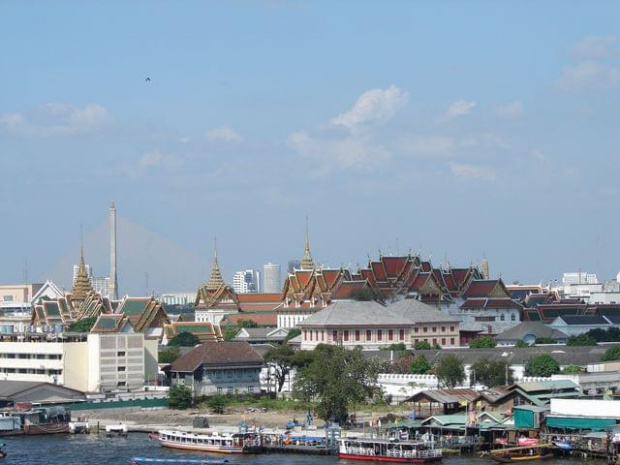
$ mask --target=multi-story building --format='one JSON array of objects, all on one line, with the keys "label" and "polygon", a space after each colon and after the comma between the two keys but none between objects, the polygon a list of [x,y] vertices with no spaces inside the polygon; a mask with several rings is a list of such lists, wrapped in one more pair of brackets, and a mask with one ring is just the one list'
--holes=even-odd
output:
[{"label": "multi-story building", "polygon": [[196,298],[196,292],[180,292],[178,293],[164,293],[159,297],[159,301],[166,305],[186,305],[194,303]]},{"label": "multi-story building", "polygon": [[[89,264],[85,264],[86,274],[91,285],[94,291],[98,292],[104,297],[110,297],[110,276],[93,276],[93,272],[92,268]],[[73,277],[72,281],[74,287],[79,275],[80,266],[79,264],[73,266]]]},{"label": "multi-story building", "polygon": [[251,269],[236,272],[233,277],[233,289],[237,294],[256,293],[260,292],[260,275],[259,271]]},{"label": "multi-story building", "polygon": [[195,397],[217,394],[251,393],[260,393],[260,373],[263,366],[263,358],[246,342],[219,342],[202,344],[174,362],[168,371],[168,375],[172,386],[184,385],[189,387]]},{"label": "multi-story building", "polygon": [[282,287],[280,278],[281,272],[280,265],[276,264],[268,263],[263,266],[263,292],[266,293],[273,293],[273,294],[281,292]]},{"label": "multi-story building", "polygon": [[157,374],[157,341],[144,338],[142,333],[76,334],[65,336],[54,334],[12,334],[0,334],[0,380],[49,382],[85,392],[99,392],[140,388],[149,380],[154,379]]},{"label": "multi-story building", "polygon": [[423,341],[444,347],[456,347],[460,346],[459,335],[459,321],[433,307],[413,299],[405,299],[388,306],[372,301],[342,301],[329,305],[296,325],[302,330],[301,339],[301,350],[312,350],[319,344],[342,345],[349,348],[359,346],[366,350],[375,350],[394,344],[402,343],[411,348],[416,342]]}]

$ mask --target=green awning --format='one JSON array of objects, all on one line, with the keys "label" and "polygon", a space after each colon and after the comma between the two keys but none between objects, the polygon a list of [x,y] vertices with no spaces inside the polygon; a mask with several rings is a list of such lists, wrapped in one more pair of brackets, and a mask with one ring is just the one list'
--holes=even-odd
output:
[{"label": "green awning", "polygon": [[552,428],[576,429],[593,430],[598,430],[608,428],[613,426],[617,423],[615,419],[603,419],[599,418],[575,417],[547,416],[546,421],[546,426]]}]

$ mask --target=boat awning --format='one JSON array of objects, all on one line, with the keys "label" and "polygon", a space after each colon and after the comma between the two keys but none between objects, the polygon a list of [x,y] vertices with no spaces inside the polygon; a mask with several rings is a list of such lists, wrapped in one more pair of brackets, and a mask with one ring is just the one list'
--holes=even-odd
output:
[{"label": "boat awning", "polygon": [[574,429],[597,430],[608,428],[613,426],[617,423],[615,419],[591,418],[583,417],[554,416],[550,415],[546,417],[546,426],[554,428]]}]

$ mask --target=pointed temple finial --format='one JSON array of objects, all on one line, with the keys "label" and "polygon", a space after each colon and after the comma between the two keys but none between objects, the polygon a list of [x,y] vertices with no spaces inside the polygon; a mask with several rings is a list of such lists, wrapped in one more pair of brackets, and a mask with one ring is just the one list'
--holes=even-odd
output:
[{"label": "pointed temple finial", "polygon": [[306,234],[305,245],[303,255],[300,266],[302,270],[310,270],[314,269],[314,262],[311,255],[310,251],[309,230],[309,224],[308,217],[306,217]]},{"label": "pointed temple finial", "polygon": [[483,255],[483,258],[480,264],[480,271],[483,276],[484,279],[490,279],[490,272],[489,265],[488,261],[486,257],[486,251]]},{"label": "pointed temple finial", "polygon": [[215,237],[214,239],[214,252],[212,266],[211,274],[209,280],[206,285],[207,290],[214,291],[218,289],[224,283],[219,266],[217,258],[217,242]]},{"label": "pointed temple finial", "polygon": [[72,300],[83,302],[87,297],[89,293],[93,290],[88,274],[85,263],[83,241],[81,232],[81,245],[80,260],[76,277],[73,284],[72,295]]}]

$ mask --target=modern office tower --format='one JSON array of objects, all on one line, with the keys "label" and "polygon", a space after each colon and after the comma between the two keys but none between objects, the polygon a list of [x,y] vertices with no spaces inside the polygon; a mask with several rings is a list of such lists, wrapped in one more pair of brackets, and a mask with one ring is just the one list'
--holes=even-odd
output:
[{"label": "modern office tower", "polygon": [[263,266],[263,292],[268,294],[271,293],[280,293],[282,289],[281,287],[280,274],[280,265],[276,264],[268,263]]},{"label": "modern office tower", "polygon": [[259,271],[251,269],[236,272],[233,277],[233,288],[237,294],[256,293],[260,292],[260,275]]}]

